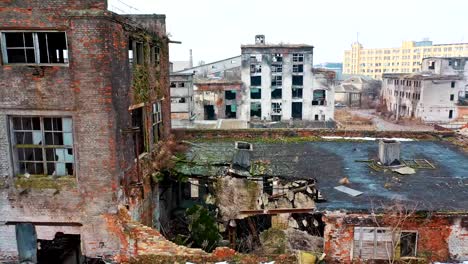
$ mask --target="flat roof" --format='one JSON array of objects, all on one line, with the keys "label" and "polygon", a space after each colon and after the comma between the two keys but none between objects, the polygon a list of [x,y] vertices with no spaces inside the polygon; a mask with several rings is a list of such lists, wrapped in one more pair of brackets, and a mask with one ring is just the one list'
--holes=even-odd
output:
[{"label": "flat roof", "polygon": [[241,45],[241,48],[293,48],[291,49],[298,48],[314,48],[314,46],[305,44],[244,44],[246,45]]},{"label": "flat roof", "polygon": [[[390,171],[376,171],[370,168],[366,162],[357,162],[361,160],[378,159],[378,141],[310,141],[310,142],[282,143],[257,143],[253,142],[252,163],[261,162],[267,175],[293,179],[305,179],[312,178],[316,179],[318,188],[327,201],[316,204],[318,210],[331,210],[368,211],[383,204],[387,204],[398,200],[404,203],[418,203],[418,210],[435,210],[439,212],[468,212],[468,154],[448,142],[436,141],[423,141],[401,142],[401,155],[403,160],[425,159],[435,166],[435,169],[416,169],[416,173],[411,175],[400,175]],[[187,152],[187,158],[194,163],[177,164],[176,170],[187,175],[217,176],[223,175],[235,155],[234,141],[212,142],[201,142],[194,143]],[[363,192],[360,196],[354,197],[334,189],[343,177],[348,177],[350,183],[347,187]]]}]

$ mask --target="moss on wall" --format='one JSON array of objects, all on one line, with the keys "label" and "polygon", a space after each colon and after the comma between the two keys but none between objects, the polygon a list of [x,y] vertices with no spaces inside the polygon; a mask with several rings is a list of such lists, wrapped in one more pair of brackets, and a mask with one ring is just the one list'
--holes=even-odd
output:
[{"label": "moss on wall", "polygon": [[76,187],[76,178],[73,176],[67,176],[59,177],[54,179],[53,177],[49,176],[31,176],[30,178],[22,177],[16,177],[14,183],[16,188],[33,189],[57,189],[57,190],[73,188]]}]

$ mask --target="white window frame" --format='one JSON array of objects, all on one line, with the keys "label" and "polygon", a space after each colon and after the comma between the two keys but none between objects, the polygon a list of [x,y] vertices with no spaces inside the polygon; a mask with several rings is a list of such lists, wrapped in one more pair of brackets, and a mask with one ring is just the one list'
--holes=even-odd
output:
[{"label": "white window frame", "polygon": [[[8,65],[36,65],[49,66],[47,65],[56,66],[61,66],[68,67],[70,61],[68,40],[67,31],[51,30],[42,30],[38,31],[32,30],[2,30],[0,33],[0,42],[2,57],[3,64]],[[26,62],[16,63],[12,63],[8,62],[8,56],[7,51],[8,49],[6,45],[6,40],[5,33],[32,33],[33,39],[33,47],[29,47],[34,49],[34,53],[35,61],[34,63]],[[64,63],[40,63],[40,52],[39,41],[37,33],[65,33],[66,56],[64,56]]]},{"label": "white window frame", "polygon": [[302,53],[293,53],[293,62],[304,62],[304,54]]}]

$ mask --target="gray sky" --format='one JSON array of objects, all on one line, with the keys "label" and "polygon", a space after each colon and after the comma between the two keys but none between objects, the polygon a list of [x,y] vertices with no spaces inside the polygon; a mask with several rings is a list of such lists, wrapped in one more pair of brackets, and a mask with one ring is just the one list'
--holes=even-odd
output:
[{"label": "gray sky", "polygon": [[359,40],[366,48],[387,47],[400,47],[402,40],[420,40],[425,37],[429,38],[435,43],[451,43],[468,42],[468,0],[325,0],[319,1],[305,0],[170,0],[109,0],[109,9],[118,12],[166,14],[167,31],[173,40],[182,41],[182,44],[170,44],[170,61],[188,60],[189,49],[193,49],[194,64],[201,60],[209,62],[241,54],[239,45],[253,43],[255,34],[264,34],[268,43],[299,43],[315,45],[314,63],[327,62],[341,62],[344,50],[350,48],[351,43],[355,41],[359,31]]}]

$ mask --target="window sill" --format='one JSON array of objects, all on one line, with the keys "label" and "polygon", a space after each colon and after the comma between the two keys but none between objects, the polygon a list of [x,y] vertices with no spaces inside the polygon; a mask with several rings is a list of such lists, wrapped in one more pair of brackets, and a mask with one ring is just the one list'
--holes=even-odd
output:
[{"label": "window sill", "polygon": [[23,176],[19,176],[15,177],[15,188],[42,189],[54,189],[58,190],[63,189],[70,189],[76,187],[76,180],[75,176],[62,176],[55,178],[51,176],[44,176],[34,175],[27,178]]},{"label": "window sill", "polygon": [[26,67],[24,66],[31,67],[67,67],[67,68],[69,67],[69,63],[57,64],[38,64],[20,63],[5,63],[7,64],[3,64],[3,66],[22,67]]}]

